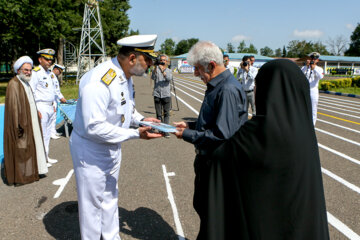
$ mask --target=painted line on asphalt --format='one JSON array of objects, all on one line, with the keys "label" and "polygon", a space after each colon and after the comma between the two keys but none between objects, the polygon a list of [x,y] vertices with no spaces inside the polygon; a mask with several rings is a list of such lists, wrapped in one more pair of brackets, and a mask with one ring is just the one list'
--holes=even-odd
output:
[{"label": "painted line on asphalt", "polygon": [[340,177],[326,169],[322,167],[321,166],[321,171],[325,174],[342,184],[349,188],[350,189],[360,194],[360,188],[353,184]]},{"label": "painted line on asphalt", "polygon": [[318,114],[332,118],[343,121],[356,124],[360,125],[360,123],[356,122],[341,118],[326,114],[318,112],[317,111]]},{"label": "painted line on asphalt", "polygon": [[184,93],[185,94],[199,102],[202,103],[203,101],[191,95],[185,91],[180,88],[177,87],[176,90],[177,90]]},{"label": "painted line on asphalt", "polygon": [[360,102],[358,101],[348,100],[340,98],[329,97],[325,96],[319,96],[319,98],[322,98],[334,100],[341,102],[345,102],[354,103],[360,104]]},{"label": "painted line on asphalt", "polygon": [[360,116],[357,116],[344,113],[331,110],[323,108],[317,108],[325,111],[326,111],[335,113],[341,115],[347,116],[355,118],[359,118],[360,120]]},{"label": "painted line on asphalt", "polygon": [[336,109],[347,112],[354,113],[359,113],[360,108],[359,110],[358,108],[358,111],[351,110],[347,109],[345,109],[345,106],[342,108],[331,106],[330,106],[323,104],[319,103],[318,106],[322,106],[327,108]]},{"label": "painted line on asphalt", "polygon": [[351,143],[355,145],[360,146],[360,143],[346,138],[342,137],[332,133],[326,131],[318,128],[316,128],[314,129],[320,132],[331,136],[347,142]]},{"label": "painted line on asphalt", "polygon": [[197,115],[199,115],[199,112],[197,111],[191,106],[182,99],[176,95],[176,97],[175,94],[172,92],[170,93],[174,96],[180,101],[191,110]]},{"label": "painted line on asphalt", "polygon": [[181,86],[194,92],[200,95],[204,96],[205,94],[202,92],[197,91],[187,86],[182,84],[183,83],[177,83],[178,86]]},{"label": "painted line on asphalt", "polygon": [[353,240],[359,240],[360,238],[360,236],[353,231],[347,226],[331,214],[328,211],[327,214],[328,222],[344,235],[350,239]]},{"label": "painted line on asphalt", "polygon": [[[336,126],[336,127],[344,129],[350,131],[360,134],[360,131],[358,130],[357,130],[347,127],[341,125],[326,121],[321,119],[317,119],[317,121],[325,123],[331,125]],[[360,123],[356,123],[359,124],[360,126]]]},{"label": "painted line on asphalt", "polygon": [[169,176],[175,176],[175,174],[174,172],[170,172],[168,173],[164,164],[162,166],[164,178],[165,179],[166,187],[168,195],[168,198],[170,202],[172,208],[175,224],[177,231],[178,239],[181,240],[185,240],[185,236],[183,231],[179,217],[178,212],[173,195],[170,183]]},{"label": "painted line on asphalt", "polygon": [[343,153],[337,151],[333,149],[319,143],[318,144],[319,147],[324,149],[334,154],[346,159],[347,160],[348,160],[358,165],[360,165],[360,161],[349,156]]},{"label": "painted line on asphalt", "polygon": [[54,181],[53,182],[54,185],[58,185],[60,186],[56,193],[55,194],[53,198],[58,198],[61,194],[65,187],[69,181],[74,171],[72,168],[68,173],[66,177],[64,178],[59,179]]},{"label": "painted line on asphalt", "polygon": [[206,87],[205,85],[196,84],[195,82],[195,84],[192,82],[178,78],[174,78],[174,79],[176,82],[180,82],[184,84],[189,85],[195,88],[200,89],[205,91]]},{"label": "painted line on asphalt", "polygon": [[333,101],[327,101],[329,100],[325,101],[321,101],[320,99],[319,103],[322,103],[327,105],[331,105],[340,106],[345,108],[352,109],[360,111],[360,108],[356,107],[353,107],[345,105],[339,105],[339,103],[333,103]]}]

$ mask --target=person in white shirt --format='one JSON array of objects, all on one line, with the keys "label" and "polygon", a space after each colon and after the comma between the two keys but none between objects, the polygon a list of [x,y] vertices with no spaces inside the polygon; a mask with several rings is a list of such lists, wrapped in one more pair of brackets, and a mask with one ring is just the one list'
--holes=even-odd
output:
[{"label": "person in white shirt", "polygon": [[53,63],[55,52],[53,49],[44,49],[37,52],[40,65],[34,68],[32,72],[30,84],[33,92],[39,116],[41,119],[41,123],[43,136],[47,159],[47,166],[51,168],[51,164],[58,162],[56,159],[49,158],[49,146],[51,131],[51,120],[53,116],[56,112],[53,103],[55,100],[55,87],[51,75],[50,67]]},{"label": "person in white shirt", "polygon": [[312,114],[314,127],[317,119],[317,108],[319,96],[319,90],[318,88],[319,80],[323,78],[324,76],[323,69],[316,64],[319,62],[320,54],[317,52],[313,52],[308,55],[310,59],[307,59],[306,64],[301,69],[302,71],[305,75],[309,82],[310,88],[310,94],[312,106]]},{"label": "person in white shirt", "polygon": [[[56,98],[54,102],[54,106],[57,110],[58,99],[61,103],[66,103],[66,100],[62,94],[60,90],[60,87],[59,82],[57,77],[62,74],[62,73],[65,68],[65,67],[59,64],[54,64],[53,69],[52,67],[51,77],[53,81],[53,83],[55,87]],[[57,133],[56,128],[56,114],[54,114],[51,121],[51,139],[59,139],[61,134],[62,133]]]},{"label": "person in white shirt", "polygon": [[229,56],[225,54],[226,55],[223,55],[224,66],[228,69],[229,69],[232,75],[234,75],[234,67],[229,64],[230,63]]},{"label": "person in white shirt", "polygon": [[240,68],[238,73],[237,74],[237,78],[242,84],[242,86],[246,94],[247,101],[247,105],[246,109],[248,110],[250,104],[253,116],[256,115],[255,101],[254,92],[255,82],[255,78],[258,72],[258,69],[252,66],[251,67],[250,57],[248,56],[244,56],[241,63],[240,64]]},{"label": "person in white shirt", "polygon": [[78,200],[79,218],[81,236],[82,240],[95,239],[111,240],[119,239],[118,192],[118,180],[122,156],[121,147],[122,142],[132,139],[150,139],[162,137],[162,134],[148,132],[152,127],[138,127],[140,121],[161,122],[154,118],[144,118],[135,108],[135,102],[132,76],[142,76],[152,64],[153,51],[157,35],[135,35],[118,40],[117,44],[122,46],[117,56],[99,65],[88,72],[80,79],[79,94],[70,142],[70,147],[76,179]]}]

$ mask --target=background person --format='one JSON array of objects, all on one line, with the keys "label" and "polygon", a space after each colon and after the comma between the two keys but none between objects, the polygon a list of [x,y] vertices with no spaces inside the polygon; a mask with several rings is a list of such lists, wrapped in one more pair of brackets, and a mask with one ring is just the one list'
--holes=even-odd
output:
[{"label": "background person", "polygon": [[157,35],[136,35],[121,39],[116,43],[122,46],[117,56],[97,66],[85,74],[80,80],[79,93],[72,133],[70,139],[70,147],[76,179],[78,199],[80,229],[82,239],[101,239],[106,240],[120,239],[119,232],[118,199],[118,182],[121,160],[121,143],[131,139],[149,139],[162,137],[161,134],[148,132],[152,127],[129,128],[132,126],[137,126],[140,120],[146,121],[161,122],[154,118],[145,118],[136,111],[132,76],[142,76],[152,63],[153,51]]},{"label": "background person", "polygon": [[39,174],[46,174],[48,171],[46,164],[46,156],[40,126],[37,110],[32,91],[29,82],[31,77],[33,62],[31,58],[27,56],[22,56],[14,63],[14,71],[17,75],[9,81],[6,92],[5,103],[4,132],[4,173],[8,184],[26,184],[39,180]]},{"label": "background person", "polygon": [[[154,81],[154,88],[153,92],[155,108],[156,112],[156,118],[165,123],[169,124],[171,104],[171,93],[170,86],[172,79],[173,81],[173,76],[171,71],[168,67],[169,61],[168,55],[163,54],[159,56],[159,62],[155,66],[154,70],[151,77]],[[165,137],[169,138],[169,133],[165,133]]]},{"label": "background person", "polygon": [[234,67],[230,65],[229,66],[230,59],[229,61],[229,56],[227,55],[223,55],[223,58],[224,66],[227,68],[225,69],[229,69],[232,75],[234,75]]},{"label": "background person", "polygon": [[258,71],[256,67],[251,66],[250,57],[251,56],[244,56],[241,63],[240,64],[241,70],[237,75],[238,80],[242,83],[242,86],[246,94],[246,100],[247,98],[246,105],[246,106],[247,111],[250,103],[253,117],[256,114],[255,100],[254,96],[255,78],[256,76]]},{"label": "background person", "polygon": [[[187,59],[190,65],[195,67],[194,75],[200,77],[207,87],[202,105],[196,122],[176,122],[174,123],[178,130],[175,134],[178,138],[181,138],[195,146],[196,157],[194,162],[195,178],[195,185],[193,205],[201,220],[201,226],[207,222],[206,219],[207,207],[206,203],[208,179],[207,175],[208,171],[208,157],[214,149],[222,143],[226,139],[230,138],[240,127],[247,119],[247,112],[245,106],[245,96],[240,84],[236,79],[224,66],[222,52],[216,45],[211,42],[202,41],[197,43],[190,49]],[[198,239],[202,239],[202,233],[200,230]]]},{"label": "background person", "polygon": [[[61,103],[66,103],[66,100],[62,94],[60,90],[60,85],[58,80],[58,76],[60,76],[65,69],[65,67],[59,64],[54,64],[51,74],[51,78],[52,78],[55,89],[55,94],[56,92],[54,104],[55,109],[57,109],[57,103],[58,99]],[[61,134],[62,133],[57,133],[56,128],[56,114],[54,114],[51,120],[51,133],[50,135],[52,139],[59,139],[59,137]]]},{"label": "background person", "polygon": [[256,79],[256,96],[257,115],[243,125],[234,135],[215,150],[210,159],[209,188],[205,204],[209,204],[208,221],[202,230],[205,232],[204,239],[212,240],[219,239],[225,240],[237,238],[238,239],[307,239],[328,240],[329,236],[321,169],[316,136],[312,122],[311,105],[308,82],[296,64],[288,60],[281,59],[269,62],[262,66]]},{"label": "background person", "polygon": [[312,116],[314,127],[317,119],[317,108],[319,96],[319,91],[318,86],[319,80],[323,78],[324,76],[322,67],[316,66],[319,61],[320,54],[316,52],[313,52],[309,54],[309,59],[307,59],[306,64],[306,65],[301,68],[302,71],[305,75],[309,82],[310,86],[310,93],[312,105]]},{"label": "background person", "polygon": [[48,167],[59,161],[49,158],[49,146],[51,131],[51,120],[56,113],[53,103],[55,100],[55,86],[51,77],[50,67],[53,63],[55,52],[53,49],[44,49],[37,52],[39,56],[38,59],[40,65],[33,69],[30,84],[33,91],[38,111],[41,121],[42,130],[43,136],[47,159],[48,163],[47,164]]}]

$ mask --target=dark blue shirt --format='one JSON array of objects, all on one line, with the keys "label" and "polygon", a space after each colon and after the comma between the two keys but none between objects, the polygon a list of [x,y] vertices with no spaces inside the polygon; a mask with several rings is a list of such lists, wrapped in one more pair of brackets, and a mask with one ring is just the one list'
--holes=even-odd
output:
[{"label": "dark blue shirt", "polygon": [[241,85],[231,73],[229,70],[226,70],[214,78],[207,84],[207,88],[197,121],[195,122],[189,122],[189,128],[184,130],[182,138],[186,141],[195,145],[195,148],[204,151],[214,150],[222,141],[231,137],[247,119],[246,99],[245,94]]}]

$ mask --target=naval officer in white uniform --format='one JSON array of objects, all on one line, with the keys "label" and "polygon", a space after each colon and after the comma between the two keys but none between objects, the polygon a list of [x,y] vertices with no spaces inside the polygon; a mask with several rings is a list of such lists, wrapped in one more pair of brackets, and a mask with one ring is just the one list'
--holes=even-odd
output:
[{"label": "naval officer in white uniform", "polygon": [[323,78],[324,76],[323,72],[323,68],[317,66],[318,61],[319,63],[320,54],[316,52],[313,52],[308,55],[310,59],[307,59],[306,65],[301,68],[302,71],[305,75],[309,82],[310,86],[310,94],[312,106],[312,114],[314,127],[317,119],[317,108],[319,96],[319,90],[318,88],[319,80]]},{"label": "naval officer in white uniform", "polygon": [[51,120],[56,113],[53,104],[55,100],[55,87],[51,75],[50,67],[54,61],[55,50],[51,49],[44,49],[37,52],[40,65],[33,69],[31,78],[30,83],[34,96],[36,104],[41,120],[42,131],[46,154],[48,163],[47,164],[48,168],[58,160],[49,158],[49,145],[51,133]]},{"label": "naval officer in white uniform", "polygon": [[152,63],[154,45],[157,38],[157,35],[138,35],[120,39],[117,43],[122,46],[118,55],[110,60],[99,65],[84,75],[80,80],[79,95],[70,143],[70,147],[76,176],[79,212],[79,217],[81,236],[83,240],[92,239],[97,240],[120,239],[119,232],[118,199],[118,181],[121,159],[121,143],[130,139],[149,139],[162,137],[161,134],[148,132],[151,127],[128,128],[132,125],[137,127],[140,120],[146,121],[161,122],[154,118],[145,118],[135,109],[133,81],[131,76],[142,76]]}]

